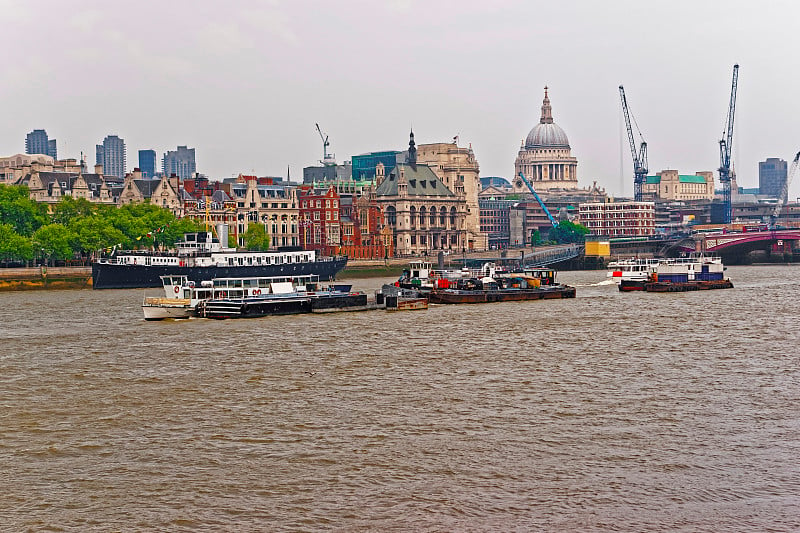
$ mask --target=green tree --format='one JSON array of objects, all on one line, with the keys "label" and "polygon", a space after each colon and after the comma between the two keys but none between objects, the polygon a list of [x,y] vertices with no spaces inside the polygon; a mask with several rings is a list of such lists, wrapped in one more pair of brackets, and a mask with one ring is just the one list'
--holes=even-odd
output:
[{"label": "green tree", "polygon": [[0,184],[0,224],[11,224],[14,228],[16,233],[22,236],[31,236],[34,231],[46,223],[47,219],[47,206],[31,200],[29,196],[30,192],[27,186],[12,186]]},{"label": "green tree", "polygon": [[0,224],[0,262],[17,261],[29,261],[33,259],[33,246],[30,238],[22,236],[16,233],[13,226],[9,224]]},{"label": "green tree", "polygon": [[268,250],[270,245],[270,237],[267,233],[263,225],[258,223],[253,223],[248,225],[248,229],[244,234],[245,245],[248,250],[259,251]]},{"label": "green tree", "polygon": [[536,229],[531,233],[531,246],[536,246],[538,245],[542,242],[540,230]]},{"label": "green tree", "polygon": [[93,215],[95,211],[95,205],[84,198],[80,198],[76,199],[70,196],[66,196],[61,198],[57,204],[53,207],[53,212],[51,216],[51,222],[68,226],[72,221]]},{"label": "green tree", "polygon": [[575,243],[580,243],[584,242],[584,237],[589,231],[589,229],[582,225],[565,220],[562,220],[557,227],[555,227],[550,230],[548,238],[558,244]]},{"label": "green tree", "polygon": [[60,224],[48,224],[37,229],[32,236],[34,254],[40,254],[43,259],[47,262],[51,260],[63,260],[72,257],[73,253],[73,249],[71,244],[74,240],[74,236],[68,228]]},{"label": "green tree", "polygon": [[72,249],[86,255],[90,255],[98,250],[119,244],[123,244],[127,239],[123,233],[98,215],[75,219],[68,227],[73,236]]}]

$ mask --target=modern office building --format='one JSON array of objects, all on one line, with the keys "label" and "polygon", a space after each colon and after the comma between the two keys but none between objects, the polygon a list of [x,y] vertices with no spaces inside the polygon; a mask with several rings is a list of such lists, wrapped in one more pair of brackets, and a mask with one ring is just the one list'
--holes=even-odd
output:
[{"label": "modern office building", "polygon": [[191,179],[196,170],[195,148],[190,149],[185,146],[178,146],[176,151],[167,151],[163,158],[162,168],[164,175],[168,176],[175,175],[182,179]]},{"label": "modern office building", "polygon": [[516,200],[511,200],[488,198],[479,198],[478,203],[480,211],[480,223],[481,231],[487,235],[488,239],[488,244],[490,249],[506,248],[510,245],[510,209],[520,201]]},{"label": "modern office building", "polygon": [[103,174],[109,176],[115,176],[121,178],[125,178],[126,166],[126,149],[124,140],[115,135],[109,135],[104,140],[102,145],[96,145],[96,164],[103,166]]},{"label": "modern office building", "polygon": [[353,180],[351,165],[350,161],[345,161],[343,164],[303,167],[303,184],[314,184],[322,182],[344,182]]},{"label": "modern office building", "polygon": [[406,159],[399,160],[398,157],[402,152],[394,150],[389,151],[373,152],[357,155],[351,157],[352,167],[352,179],[357,180],[374,180],[378,163],[382,163],[386,170],[391,170],[398,163]]},{"label": "modern office building", "polygon": [[152,178],[156,176],[156,162],[157,154],[155,150],[149,149],[151,150],[138,150],[138,167],[141,171],[143,178]]},{"label": "modern office building", "polygon": [[783,200],[786,201],[786,194],[783,194],[783,188],[787,178],[787,162],[779,158],[767,158],[765,161],[759,162],[759,193],[773,198],[778,198],[782,195],[784,196]]},{"label": "modern office building", "polygon": [[46,131],[42,129],[37,129],[27,134],[25,144],[25,154],[40,154],[47,155],[53,158],[54,160],[57,159],[57,148],[55,139],[49,139]]}]

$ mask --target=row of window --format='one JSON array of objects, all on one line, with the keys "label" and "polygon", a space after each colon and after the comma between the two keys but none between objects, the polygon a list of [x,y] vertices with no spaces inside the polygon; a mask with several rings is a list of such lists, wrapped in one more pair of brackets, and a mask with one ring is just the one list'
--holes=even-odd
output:
[{"label": "row of window", "polygon": [[[303,209],[312,208],[322,208],[322,201],[318,199],[316,200],[302,200],[301,205]],[[337,209],[339,205],[338,200],[334,199],[335,200],[325,199],[325,208],[332,208]]]},{"label": "row of window", "polygon": [[[415,245],[419,243],[421,245],[427,246],[427,235],[410,235],[410,244]],[[458,245],[458,235],[450,235],[449,240],[451,245]],[[448,236],[442,236],[442,244],[446,244],[448,240]]]},{"label": "row of window", "polygon": [[580,219],[616,219],[620,218],[625,219],[643,219],[654,218],[654,213],[621,212],[622,213],[580,213]]}]

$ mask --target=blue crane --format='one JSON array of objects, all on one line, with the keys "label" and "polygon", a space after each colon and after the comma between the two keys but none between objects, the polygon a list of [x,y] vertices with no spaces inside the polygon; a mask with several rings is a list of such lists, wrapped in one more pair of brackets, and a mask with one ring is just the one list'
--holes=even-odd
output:
[{"label": "blue crane", "polygon": [[536,192],[531,182],[526,178],[522,172],[519,172],[519,176],[524,182],[527,186],[542,209],[548,218],[553,227],[558,227],[558,223],[552,215],[542,200]]},{"label": "blue crane", "polygon": [[634,119],[634,122],[641,141],[639,150],[637,151],[636,143],[634,137],[627,101],[623,86],[619,85],[619,90],[627,131],[629,142],[633,160],[634,172],[634,200],[638,202],[643,200],[642,186],[645,181],[648,172],[647,153],[647,145]]},{"label": "blue crane", "polygon": [[739,65],[735,63],[733,70],[731,93],[725,132],[723,132],[724,137],[719,141],[720,151],[720,159],[719,178],[723,188],[724,216],[723,223],[727,224],[732,221],[731,184],[731,154],[734,125],[735,108]]}]

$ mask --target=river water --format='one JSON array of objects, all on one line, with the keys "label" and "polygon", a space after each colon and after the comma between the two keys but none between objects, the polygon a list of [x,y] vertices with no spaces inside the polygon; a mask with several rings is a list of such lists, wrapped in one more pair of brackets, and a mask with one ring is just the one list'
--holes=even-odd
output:
[{"label": "river water", "polygon": [[[788,531],[800,529],[800,360],[797,323],[798,266],[729,267],[735,289],[679,294],[622,294],[605,282],[605,272],[563,272],[559,280],[578,286],[577,299],[460,306],[433,306],[427,311],[391,313],[380,311],[222,321],[197,320],[150,323],[141,320],[142,290],[0,292],[0,527],[4,531],[166,530],[247,531]],[[376,289],[383,280],[355,280],[356,288]]]}]

